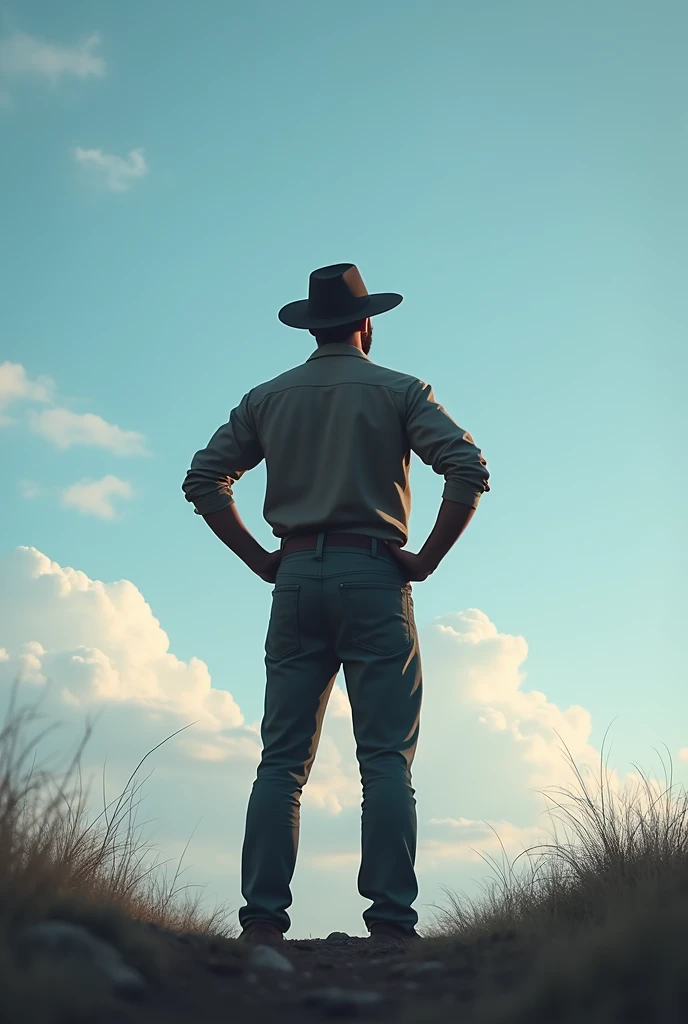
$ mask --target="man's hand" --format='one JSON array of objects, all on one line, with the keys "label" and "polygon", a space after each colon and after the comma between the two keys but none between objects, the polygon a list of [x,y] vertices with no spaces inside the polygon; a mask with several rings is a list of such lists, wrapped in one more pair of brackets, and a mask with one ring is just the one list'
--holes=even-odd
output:
[{"label": "man's hand", "polygon": [[414,581],[423,581],[432,573],[433,569],[421,555],[412,553],[404,550],[397,543],[391,542],[387,542],[387,547],[400,564],[409,582]]},{"label": "man's hand", "polygon": [[275,583],[277,571],[281,561],[282,553],[280,548],[275,551],[265,553],[265,557],[260,559],[256,566],[252,566],[253,570],[260,578],[269,583]]}]

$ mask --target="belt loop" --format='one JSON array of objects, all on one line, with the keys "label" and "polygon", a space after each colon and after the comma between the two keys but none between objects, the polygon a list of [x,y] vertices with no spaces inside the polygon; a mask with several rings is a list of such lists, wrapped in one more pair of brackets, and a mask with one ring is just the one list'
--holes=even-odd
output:
[{"label": "belt loop", "polygon": [[321,531],[318,535],[316,547],[315,552],[315,559],[321,561],[323,557],[323,548],[325,536],[325,531]]},{"label": "belt loop", "polygon": [[371,551],[371,557],[376,558],[377,556],[377,538],[373,536],[372,540]]}]

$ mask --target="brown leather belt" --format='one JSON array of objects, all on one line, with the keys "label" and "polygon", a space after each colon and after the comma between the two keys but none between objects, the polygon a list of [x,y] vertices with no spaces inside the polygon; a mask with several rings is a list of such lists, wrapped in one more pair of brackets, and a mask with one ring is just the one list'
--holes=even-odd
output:
[{"label": "brown leather belt", "polygon": [[[371,549],[372,538],[364,535],[347,533],[325,533],[324,547],[337,546],[349,546]],[[287,554],[293,551],[316,549],[318,534],[314,533],[306,535],[290,537],[281,548],[282,554]],[[382,545],[385,541],[378,541]]]}]

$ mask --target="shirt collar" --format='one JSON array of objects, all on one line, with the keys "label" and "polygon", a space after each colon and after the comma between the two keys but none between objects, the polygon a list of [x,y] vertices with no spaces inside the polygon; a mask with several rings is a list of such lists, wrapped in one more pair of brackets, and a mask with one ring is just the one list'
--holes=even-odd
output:
[{"label": "shirt collar", "polygon": [[355,346],[346,342],[341,343],[329,343],[319,347],[308,357],[307,361],[326,356],[354,356],[361,357],[368,360],[368,356]]}]

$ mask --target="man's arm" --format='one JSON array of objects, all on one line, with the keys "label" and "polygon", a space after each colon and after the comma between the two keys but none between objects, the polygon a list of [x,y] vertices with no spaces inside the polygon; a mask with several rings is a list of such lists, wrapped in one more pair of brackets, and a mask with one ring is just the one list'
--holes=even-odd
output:
[{"label": "man's arm", "polygon": [[233,486],[245,472],[256,466],[264,457],[251,412],[249,392],[231,413],[228,422],[217,430],[206,447],[195,454],[182,487],[187,500],[194,504],[196,512],[202,516],[218,538],[260,576],[269,581],[276,553],[267,552],[253,537],[242,522],[234,503]]},{"label": "man's arm", "polygon": [[434,527],[423,546],[418,553],[423,565],[427,568],[429,573],[433,572],[447,553],[465,530],[476,511],[476,507],[443,499]]},{"label": "man's arm", "polygon": [[231,411],[229,420],[214,433],[206,447],[195,454],[182,485],[186,500],[194,504],[196,513],[204,516],[227,507],[233,503],[233,486],[246,472],[260,463],[264,456],[251,411],[249,392],[237,407]]},{"label": "man's arm", "polygon": [[279,551],[270,553],[259,544],[245,526],[240,517],[234,502],[228,506],[203,516],[205,521],[219,539],[243,561],[254,572],[263,578],[269,573],[272,562]]},{"label": "man's arm", "polygon": [[440,404],[435,401],[432,388],[418,379],[409,388],[406,395],[406,429],[411,449],[437,473],[445,477],[442,502],[435,525],[419,553],[415,555],[392,546],[392,550],[414,579],[422,580],[434,571],[472,519],[482,494],[490,490],[486,461],[469,433],[457,424]]}]

